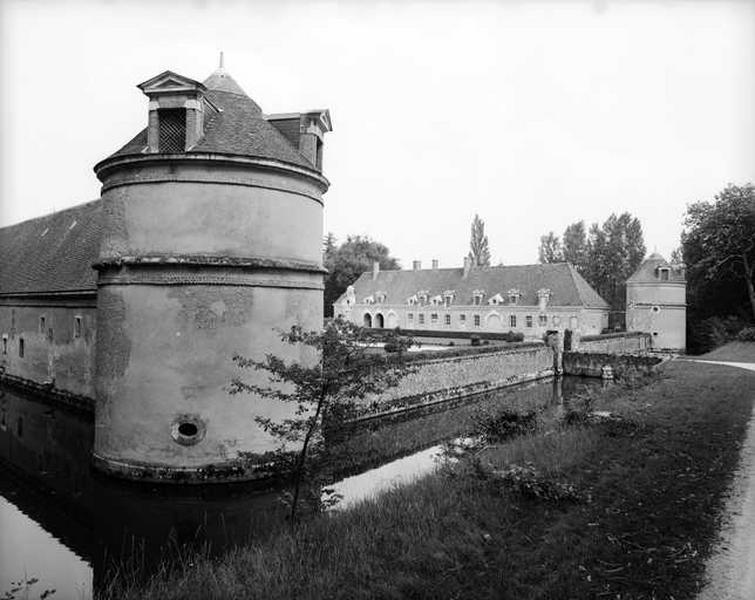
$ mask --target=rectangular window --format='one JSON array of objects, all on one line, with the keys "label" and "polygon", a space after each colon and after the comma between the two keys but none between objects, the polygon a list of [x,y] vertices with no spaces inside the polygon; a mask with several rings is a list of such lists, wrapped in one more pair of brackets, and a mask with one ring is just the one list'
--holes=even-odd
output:
[{"label": "rectangular window", "polygon": [[661,280],[664,281],[668,281],[669,279],[669,270],[667,269],[661,269],[660,273],[661,275]]},{"label": "rectangular window", "polygon": [[444,318],[445,325],[450,326],[451,324],[451,316],[450,314],[446,314]]},{"label": "rectangular window", "polygon": [[7,355],[8,338],[7,334],[4,334],[2,338],[2,353]]},{"label": "rectangular window", "polygon": [[432,313],[431,316],[431,323],[436,324],[438,321],[438,314],[436,313]]},{"label": "rectangular window", "polygon": [[418,317],[419,319],[419,323],[420,325],[424,325],[425,321],[425,317],[424,313],[420,313]]},{"label": "rectangular window", "polygon": [[408,321],[409,323],[413,323],[414,319],[414,314],[412,313],[408,313],[407,315]]},{"label": "rectangular window", "polygon": [[459,316],[460,322],[464,324],[466,321],[466,314],[460,314]]},{"label": "rectangular window", "polygon": [[515,328],[517,325],[517,320],[516,315],[511,315],[509,320],[511,329],[512,328]]},{"label": "rectangular window", "polygon": [[533,319],[531,315],[527,315],[526,318],[526,327],[531,328],[533,325]]},{"label": "rectangular window", "polygon": [[73,338],[80,338],[82,334],[82,316],[74,316]]},{"label": "rectangular window", "polygon": [[24,357],[24,353],[25,349],[24,344],[24,340],[23,338],[19,338],[19,348],[18,346],[19,357],[22,358]]},{"label": "rectangular window", "polygon": [[43,315],[39,317],[39,333],[44,334],[46,333],[46,317]]},{"label": "rectangular window", "polygon": [[186,149],[186,109],[182,108],[158,109],[159,132],[158,149],[160,153],[183,153]]},{"label": "rectangular window", "polygon": [[539,315],[538,321],[540,326],[547,326],[547,315]]},{"label": "rectangular window", "polygon": [[481,297],[479,296],[474,296],[474,305],[480,305],[481,301]]},{"label": "rectangular window", "polygon": [[480,327],[480,315],[474,315],[474,326],[476,327]]}]

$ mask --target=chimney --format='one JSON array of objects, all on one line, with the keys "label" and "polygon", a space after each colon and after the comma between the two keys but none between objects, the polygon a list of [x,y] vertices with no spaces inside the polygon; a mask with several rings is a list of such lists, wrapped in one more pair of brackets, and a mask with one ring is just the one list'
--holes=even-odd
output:
[{"label": "chimney", "polygon": [[471,269],[472,265],[472,261],[471,257],[467,256],[464,257],[464,263],[463,276],[465,279],[468,275]]},{"label": "chimney", "polygon": [[417,260],[414,260],[412,264],[413,264],[413,270],[421,270],[421,261]]},{"label": "chimney", "polygon": [[433,270],[437,270],[439,267],[439,260],[437,259],[432,259],[432,268]]},{"label": "chimney", "polygon": [[372,280],[376,280],[379,274],[380,270],[380,265],[378,261],[374,261],[373,263],[372,274]]}]

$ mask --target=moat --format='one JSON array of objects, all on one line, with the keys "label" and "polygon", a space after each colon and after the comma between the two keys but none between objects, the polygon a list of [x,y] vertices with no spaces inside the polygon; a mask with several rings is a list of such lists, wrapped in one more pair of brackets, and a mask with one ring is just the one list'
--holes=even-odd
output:
[{"label": "moat", "polygon": [[[92,417],[59,408],[25,393],[0,386],[0,598],[14,588],[14,582],[38,579],[30,588],[31,597],[38,597],[46,590],[55,590],[54,598],[88,598],[112,568],[131,569],[144,574],[188,548],[216,554],[246,542],[275,534],[284,524],[284,509],[277,492],[246,484],[176,487],[129,483],[98,475],[90,469],[93,432]],[[597,380],[569,378],[527,384],[468,399],[447,409],[375,425],[351,433],[348,441],[336,446],[340,457],[331,488],[343,496],[336,508],[343,508],[434,469],[438,463],[442,442],[462,436],[474,411],[499,405],[526,410],[537,409],[547,418],[556,418],[565,400],[588,387],[601,386]],[[23,584],[15,597],[24,597]]]}]

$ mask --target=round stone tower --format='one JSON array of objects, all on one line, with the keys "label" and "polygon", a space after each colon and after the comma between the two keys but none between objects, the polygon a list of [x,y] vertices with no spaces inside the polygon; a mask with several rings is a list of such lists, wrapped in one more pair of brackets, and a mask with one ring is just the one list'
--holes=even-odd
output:
[{"label": "round stone tower", "polygon": [[626,321],[628,330],[645,332],[651,334],[653,349],[684,352],[686,345],[686,287],[685,270],[683,266],[669,264],[659,253],[654,253],[643,261],[636,272],[627,280],[626,301]]},{"label": "round stone tower", "polygon": [[237,370],[233,355],[261,358],[268,352],[290,360],[311,360],[311,356],[280,341],[278,332],[298,323],[309,330],[321,328],[323,311],[322,224],[323,200],[329,182],[322,176],[322,139],[331,126],[327,109],[267,116],[221,67],[203,83],[167,71],[137,86],[148,96],[148,127],[94,169],[102,183],[103,231],[99,260],[96,355],[96,423],[94,462],[98,468],[123,477],[154,481],[204,482],[254,478],[276,444],[254,421],[255,414],[276,419],[287,416],[290,407],[248,395],[230,395],[226,389],[235,376],[260,383],[265,373]]}]

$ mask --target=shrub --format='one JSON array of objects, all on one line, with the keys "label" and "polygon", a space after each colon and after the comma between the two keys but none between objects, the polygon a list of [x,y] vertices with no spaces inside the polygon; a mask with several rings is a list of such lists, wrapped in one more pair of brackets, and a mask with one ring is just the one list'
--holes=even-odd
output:
[{"label": "shrub", "polygon": [[688,322],[687,333],[689,353],[700,354],[708,352],[728,342],[738,338],[738,333],[747,326],[746,322],[738,317],[730,315],[725,317],[714,316],[700,321],[692,320]]},{"label": "shrub", "polygon": [[507,342],[520,342],[524,340],[524,334],[520,332],[514,332],[510,330],[504,335],[504,340]]},{"label": "shrub", "polygon": [[472,335],[470,338],[470,342],[472,346],[479,346],[480,344],[480,336],[478,335]]},{"label": "shrub", "polygon": [[750,342],[755,342],[755,327],[746,327],[741,330],[737,335],[737,340],[741,341]]},{"label": "shrub", "polygon": [[507,410],[499,411],[493,411],[480,409],[471,416],[471,425],[470,435],[481,438],[488,443],[498,443],[514,436],[534,432],[537,426],[537,411],[522,413]]},{"label": "shrub", "polygon": [[510,488],[514,492],[526,498],[543,501],[559,503],[578,502],[583,499],[573,484],[560,482],[540,472],[530,463],[526,463],[525,466],[513,465],[503,470],[493,471],[493,475],[502,481],[506,487]]}]

